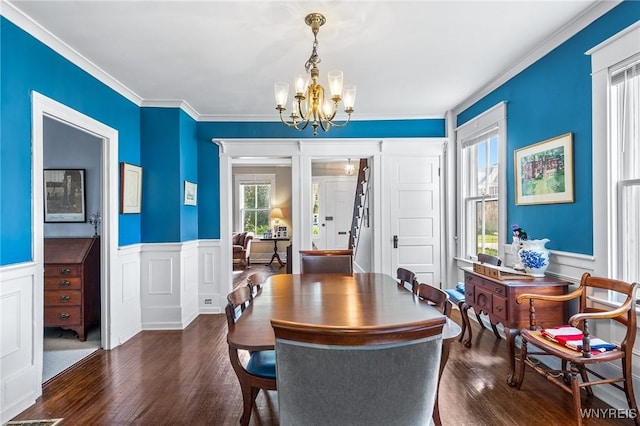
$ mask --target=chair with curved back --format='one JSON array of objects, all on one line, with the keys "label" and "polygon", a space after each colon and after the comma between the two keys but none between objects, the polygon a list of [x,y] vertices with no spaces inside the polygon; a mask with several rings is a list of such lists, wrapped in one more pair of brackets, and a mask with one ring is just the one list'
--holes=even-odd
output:
[{"label": "chair with curved back", "polygon": [[[631,413],[635,413],[634,421],[636,425],[640,424],[637,405],[633,389],[632,363],[634,342],[636,338],[636,307],[635,294],[640,285],[606,278],[593,277],[588,273],[583,273],[579,288],[568,294],[560,296],[522,294],[517,297],[517,304],[529,300],[530,328],[521,330],[522,341],[517,384],[519,390],[524,382],[525,367],[528,366],[573,396],[573,406],[578,425],[582,425],[581,389],[585,388],[588,395],[592,395],[592,385],[609,384],[624,392]],[[547,328],[538,328],[536,322],[534,300],[563,303],[574,299],[579,299],[579,311],[569,319],[569,326],[553,327],[561,324],[544,324]],[[626,298],[619,307],[607,309],[587,299],[595,291],[614,292]],[[607,329],[620,328],[619,341],[608,343],[594,337],[590,332],[598,323]],[[620,360],[621,377],[604,378],[605,371],[615,374],[613,368],[594,370],[593,365],[599,363],[609,363]],[[538,360],[530,357],[553,356],[561,361],[561,370],[555,370],[547,367]],[[537,350],[533,352],[529,351],[529,346],[534,346]],[[589,375],[595,376],[596,380],[591,380]]]},{"label": "chair with curved back", "polygon": [[267,276],[262,272],[254,272],[247,277],[247,283],[251,290],[252,297],[256,297],[261,291]]},{"label": "chair with curved back", "polygon": [[418,283],[414,288],[414,294],[418,299],[418,300],[429,304],[433,306],[449,318],[451,311],[451,306],[448,295],[445,291],[425,283]]},{"label": "chair with curved back", "polygon": [[417,284],[415,273],[405,268],[399,267],[397,269],[397,273],[398,285],[402,286],[407,289],[415,293],[415,288]]},{"label": "chair with curved back", "polygon": [[[276,390],[275,351],[271,350],[258,351],[249,353],[249,361],[245,365],[241,362],[238,350],[229,346],[229,354],[231,363],[240,383],[243,400],[243,411],[239,422],[244,426],[248,425],[255,400],[260,390]],[[251,289],[247,284],[236,288],[227,297],[228,303],[225,309],[226,316],[229,329],[235,326],[236,322],[253,301]]]},{"label": "chair with curved back", "polygon": [[[445,291],[425,283],[416,283],[413,293],[419,302],[427,304],[435,308],[447,317],[450,317],[452,306],[448,295]],[[434,405],[433,418],[435,426],[439,426],[442,424],[439,411],[438,394],[436,392],[436,401]],[[448,359],[449,353],[449,345],[443,345],[441,358],[445,360]],[[445,363],[441,362],[438,381],[439,383],[445,366]]]},{"label": "chair with curved back", "polygon": [[345,250],[300,250],[301,262],[301,274],[310,274],[327,273],[349,275],[353,275],[353,249]]}]

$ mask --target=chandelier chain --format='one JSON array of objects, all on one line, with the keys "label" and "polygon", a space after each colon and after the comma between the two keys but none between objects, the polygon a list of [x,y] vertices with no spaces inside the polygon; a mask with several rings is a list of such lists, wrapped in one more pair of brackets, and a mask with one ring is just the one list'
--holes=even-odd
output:
[{"label": "chandelier chain", "polygon": [[314,35],[314,39],[311,56],[310,57],[305,64],[305,69],[308,74],[314,65],[318,65],[321,61],[321,60],[318,55],[317,51],[318,43],[317,39]]}]

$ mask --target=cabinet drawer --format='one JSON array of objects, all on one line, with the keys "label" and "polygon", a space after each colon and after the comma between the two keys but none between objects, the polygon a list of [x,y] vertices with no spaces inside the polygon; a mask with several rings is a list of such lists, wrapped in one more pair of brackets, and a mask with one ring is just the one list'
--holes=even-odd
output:
[{"label": "cabinet drawer", "polygon": [[499,297],[494,294],[492,298],[492,311],[495,316],[502,319],[508,319],[507,310],[507,299],[505,298]]},{"label": "cabinet drawer", "polygon": [[488,291],[479,287],[475,287],[475,294],[474,305],[482,310],[487,313],[492,313],[492,308],[493,304],[492,299],[492,294]]},{"label": "cabinet drawer", "polygon": [[54,306],[50,307],[46,306],[44,310],[44,320],[45,326],[62,326],[77,325],[81,324],[81,306]]},{"label": "cabinet drawer", "polygon": [[81,290],[48,290],[44,292],[44,300],[45,306],[62,305],[60,306],[80,305],[82,300],[81,297]]},{"label": "cabinet drawer", "polygon": [[61,264],[59,265],[46,265],[44,273],[46,277],[75,277],[79,275],[79,265],[67,265]]},{"label": "cabinet drawer", "polygon": [[66,278],[64,277],[45,277],[45,282],[44,286],[45,290],[75,289],[81,289],[81,278],[71,277]]}]

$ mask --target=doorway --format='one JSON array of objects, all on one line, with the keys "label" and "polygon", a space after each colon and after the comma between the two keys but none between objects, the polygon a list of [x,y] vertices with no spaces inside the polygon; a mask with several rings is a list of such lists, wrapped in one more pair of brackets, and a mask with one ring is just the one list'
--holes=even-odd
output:
[{"label": "doorway", "polygon": [[351,162],[347,159],[338,159],[324,160],[313,159],[312,164],[312,241],[313,247],[321,250],[342,249],[349,249],[349,238],[354,206],[354,200],[357,183],[357,174],[353,173],[348,176],[345,171],[345,166]]},{"label": "doorway", "polygon": [[[96,177],[98,184],[98,196],[101,219],[100,230],[100,305],[99,338],[100,346],[106,349],[112,349],[111,304],[110,305],[112,286],[110,279],[114,275],[111,269],[117,257],[118,237],[118,131],[39,93],[32,92],[32,188],[33,200],[32,219],[33,227],[32,234],[33,262],[40,265],[44,265],[44,242],[45,234],[44,211],[44,193],[45,121],[49,119],[65,125],[92,137],[98,144],[100,171]],[[34,383],[42,383],[43,361],[44,324],[42,314],[35,314],[44,310],[44,274],[40,273],[35,276],[33,301],[33,332],[32,341],[34,370],[38,380]],[[93,235],[93,228],[89,228],[89,235]],[[68,156],[73,157],[74,152],[67,152]],[[42,393],[36,389],[36,395]],[[116,318],[120,312],[115,312]]]},{"label": "doorway", "polygon": [[[75,218],[73,222],[58,221],[45,214],[44,239],[65,238],[76,238],[89,239],[100,236],[102,211],[101,199],[102,165],[102,139],[67,124],[48,117],[43,117],[43,166],[46,171],[44,182],[47,206],[55,206],[62,198],[62,191],[58,191],[57,182],[47,182],[47,178],[53,179],[56,171],[66,171],[83,177],[75,195],[73,209],[80,218]],[[52,324],[50,319],[45,315],[43,350],[43,383],[75,364],[101,347],[100,321],[90,325],[84,341],[81,341],[73,330]],[[57,290],[47,291],[45,282],[45,305],[55,309],[62,309],[75,315],[74,308],[81,306],[79,294],[89,289]],[[99,278],[102,274],[98,273],[95,282],[81,284],[93,286],[93,294],[99,294],[100,282]],[[99,318],[99,302],[97,306],[83,306],[83,311],[92,310],[94,318]],[[69,207],[61,207],[55,211],[66,211]]]}]

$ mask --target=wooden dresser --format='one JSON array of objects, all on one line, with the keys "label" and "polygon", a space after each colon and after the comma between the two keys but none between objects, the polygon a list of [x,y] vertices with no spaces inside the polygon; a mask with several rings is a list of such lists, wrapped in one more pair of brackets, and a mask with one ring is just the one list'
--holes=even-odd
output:
[{"label": "wooden dresser", "polygon": [[[477,313],[483,312],[488,315],[492,325],[502,323],[507,342],[511,369],[507,381],[511,386],[515,386],[515,338],[519,333],[521,329],[529,327],[529,303],[516,304],[516,297],[521,294],[532,293],[550,295],[558,295],[567,294],[569,282],[548,276],[543,278],[499,280],[474,272],[472,268],[463,268],[465,277],[465,300],[462,311],[463,318],[469,325],[467,311],[471,307]],[[541,326],[556,326],[565,324],[568,319],[568,313],[566,309],[550,302],[538,301],[535,305],[537,324]],[[463,342],[467,347],[471,347],[471,326],[469,330],[468,338]]]},{"label": "wooden dresser", "polygon": [[100,238],[46,238],[44,242],[44,327],[60,327],[75,331],[80,341],[85,341],[88,329],[95,324],[99,323],[100,315]]}]

